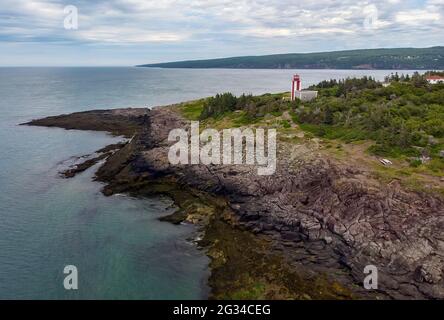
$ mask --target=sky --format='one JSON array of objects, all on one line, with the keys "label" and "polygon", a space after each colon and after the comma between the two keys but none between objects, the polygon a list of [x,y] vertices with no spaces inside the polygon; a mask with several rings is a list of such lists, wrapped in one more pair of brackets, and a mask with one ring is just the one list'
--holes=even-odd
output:
[{"label": "sky", "polygon": [[313,52],[386,47],[426,47],[444,45],[444,0],[376,0],[372,1],[350,0],[303,0],[139,0],[0,0],[0,66],[128,66],[147,63],[252,55],[305,52]]}]

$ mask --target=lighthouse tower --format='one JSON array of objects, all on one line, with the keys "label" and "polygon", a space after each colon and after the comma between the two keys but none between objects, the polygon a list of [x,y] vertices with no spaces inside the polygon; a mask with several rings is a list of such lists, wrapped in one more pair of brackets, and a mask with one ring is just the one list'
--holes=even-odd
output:
[{"label": "lighthouse tower", "polygon": [[310,101],[317,98],[318,94],[318,92],[317,91],[307,90],[302,90],[302,86],[301,77],[297,74],[293,76],[292,81],[291,101],[295,101],[297,99],[301,101]]},{"label": "lighthouse tower", "polygon": [[296,97],[296,92],[299,93],[301,92],[302,88],[301,79],[299,75],[294,75],[293,78],[292,83],[291,100],[292,101],[294,101]]}]

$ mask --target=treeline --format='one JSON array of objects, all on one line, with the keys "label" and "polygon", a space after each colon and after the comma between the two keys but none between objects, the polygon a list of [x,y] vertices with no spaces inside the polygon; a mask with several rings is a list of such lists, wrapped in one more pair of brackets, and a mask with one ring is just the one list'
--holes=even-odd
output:
[{"label": "treeline", "polygon": [[443,147],[444,129],[444,84],[432,85],[428,84],[424,76],[416,73],[412,76],[400,76],[396,74],[390,76],[385,80],[391,84],[385,87],[372,80],[364,79],[349,79],[337,82],[333,81],[321,83],[316,87],[320,92],[318,100],[307,103],[296,111],[298,121],[319,135],[351,140],[372,139],[376,141],[376,145],[371,148],[374,153],[395,156],[400,154],[417,156],[425,153],[436,157]]},{"label": "treeline", "polygon": [[280,94],[269,94],[260,96],[244,95],[237,97],[227,92],[206,100],[200,119],[219,118],[229,113],[239,111],[242,125],[259,121],[267,114],[281,115],[283,111],[288,110],[292,116],[294,121],[300,124],[302,128],[322,137],[350,141],[371,139],[377,143],[369,151],[381,155],[398,156],[402,155],[416,157],[423,155],[439,158],[444,146],[444,84],[431,85],[425,79],[430,73],[422,75],[416,73],[411,76],[395,74],[388,76],[386,80],[390,85],[384,85],[370,77],[323,81],[310,88],[319,91],[318,98],[309,102],[291,101]]},{"label": "treeline", "polygon": [[300,53],[283,54],[260,56],[249,56],[204,60],[183,61],[153,64],[141,65],[143,67],[180,68],[244,68],[252,69],[257,68],[264,69],[399,69],[403,70],[434,69],[444,69],[444,47],[434,47],[430,48],[415,48],[371,49],[339,51],[334,52]]},{"label": "treeline", "polygon": [[203,110],[200,116],[201,121],[208,118],[217,118],[222,116],[229,112],[238,111],[243,110],[246,118],[252,121],[270,113],[280,112],[297,106],[297,102],[291,102],[287,99],[283,99],[283,96],[279,94],[275,95],[271,94],[267,94],[260,96],[246,95],[244,94],[238,97],[237,97],[230,93],[223,93],[207,99],[204,104]]},{"label": "treeline", "polygon": [[405,82],[413,84],[416,87],[424,87],[428,85],[426,78],[429,76],[435,75],[444,76],[444,72],[434,71],[429,71],[424,74],[419,74],[421,73],[415,72],[412,76],[401,74],[400,76],[397,72],[385,77],[385,83],[400,82]]},{"label": "treeline", "polygon": [[311,90],[322,90],[322,94],[325,96],[334,96],[336,97],[347,96],[347,94],[360,90],[367,89],[374,89],[382,86],[382,84],[376,81],[373,77],[366,77],[359,78],[350,78],[338,80],[335,79],[323,81],[316,85],[310,87]]}]

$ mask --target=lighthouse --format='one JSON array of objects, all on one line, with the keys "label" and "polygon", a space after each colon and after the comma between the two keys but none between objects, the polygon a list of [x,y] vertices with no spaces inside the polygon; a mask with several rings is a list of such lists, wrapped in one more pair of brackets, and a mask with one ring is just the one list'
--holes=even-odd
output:
[{"label": "lighthouse", "polygon": [[296,74],[296,75],[293,76],[292,85],[291,97],[291,101],[294,101],[296,96],[296,91],[299,92],[300,92],[302,88],[301,85],[301,80],[300,76]]},{"label": "lighthouse", "polygon": [[296,101],[294,100],[298,99],[302,101],[309,101],[314,99],[317,98],[318,92],[316,91],[302,90],[302,82],[301,77],[297,74],[293,76],[292,81],[291,101]]}]

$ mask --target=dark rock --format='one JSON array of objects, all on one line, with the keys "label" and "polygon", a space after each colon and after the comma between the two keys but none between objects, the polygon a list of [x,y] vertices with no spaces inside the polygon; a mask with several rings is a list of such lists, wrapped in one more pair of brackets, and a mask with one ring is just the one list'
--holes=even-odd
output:
[{"label": "dark rock", "polygon": [[[178,128],[188,128],[189,124],[170,108],[158,108],[152,110],[147,117],[134,116],[124,122],[132,128],[137,127],[136,135],[131,142],[108,158],[107,163],[97,172],[98,178],[111,184],[103,190],[107,194],[129,187],[143,186],[148,177],[168,177],[182,185],[207,193],[219,195],[229,202],[241,225],[256,234],[267,234],[280,233],[280,237],[273,237],[274,247],[287,255],[304,264],[316,266],[316,270],[328,266],[331,272],[347,272],[346,278],[360,286],[365,276],[363,272],[365,266],[371,264],[377,266],[380,273],[386,276],[379,290],[387,296],[399,298],[440,298],[443,285],[443,260],[435,257],[444,257],[444,247],[439,240],[443,233],[444,200],[438,196],[404,190],[396,181],[387,185],[369,177],[357,167],[344,167],[310,150],[300,152],[291,145],[281,146],[276,173],[271,176],[257,176],[257,167],[245,165],[228,166],[182,165],[172,166],[167,157],[170,144],[167,140],[170,130]],[[123,116],[118,114],[115,119],[110,112],[103,114],[104,119],[77,126],[81,128],[112,128],[113,132],[126,133],[115,121]],[[62,127],[72,128],[66,117],[33,123],[56,125],[58,120],[62,121]],[[305,253],[297,255],[293,251],[301,246]]]}]

